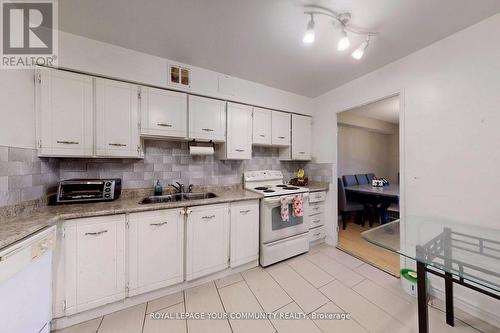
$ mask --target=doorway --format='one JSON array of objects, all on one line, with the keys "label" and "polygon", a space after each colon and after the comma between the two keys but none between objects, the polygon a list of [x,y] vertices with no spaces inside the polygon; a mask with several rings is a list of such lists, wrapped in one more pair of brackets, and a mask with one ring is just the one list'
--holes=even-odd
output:
[{"label": "doorway", "polygon": [[399,195],[393,196],[389,196],[370,193],[374,185],[373,180],[383,180],[385,185],[397,189],[399,194],[400,172],[400,151],[399,147],[400,117],[400,94],[356,107],[337,114],[338,190],[339,201],[338,205],[339,227],[337,247],[342,250],[395,276],[399,276],[400,260],[398,255],[384,250],[365,241],[362,237],[362,232],[389,222],[399,219]]}]

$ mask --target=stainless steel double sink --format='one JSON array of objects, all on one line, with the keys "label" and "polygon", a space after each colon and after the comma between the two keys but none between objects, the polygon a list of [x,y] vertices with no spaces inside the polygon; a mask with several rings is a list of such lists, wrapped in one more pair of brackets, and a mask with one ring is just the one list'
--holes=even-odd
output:
[{"label": "stainless steel double sink", "polygon": [[151,196],[147,197],[140,201],[140,204],[148,204],[163,203],[174,202],[185,201],[200,200],[214,198],[218,196],[211,192],[200,192],[198,193],[179,193],[167,195],[157,196]]}]

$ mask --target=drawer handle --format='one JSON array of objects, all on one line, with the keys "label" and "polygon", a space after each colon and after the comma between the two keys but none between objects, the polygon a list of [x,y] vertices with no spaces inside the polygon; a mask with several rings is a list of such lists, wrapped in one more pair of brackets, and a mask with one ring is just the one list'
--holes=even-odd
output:
[{"label": "drawer handle", "polygon": [[94,232],[89,232],[85,233],[85,235],[94,236],[98,236],[100,235],[108,232],[108,230],[100,230],[102,231]]},{"label": "drawer handle", "polygon": [[240,149],[235,149],[235,151],[239,152],[243,152],[246,150]]},{"label": "drawer handle", "polygon": [[211,215],[209,216],[203,216],[202,219],[206,219],[209,220],[215,217],[215,215]]},{"label": "drawer handle", "polygon": [[150,226],[154,226],[159,227],[167,224],[168,222],[167,220],[166,222],[156,223],[151,223]]},{"label": "drawer handle", "polygon": [[124,147],[128,146],[126,144],[116,143],[109,143],[108,145],[113,146],[120,147]]},{"label": "drawer handle", "polygon": [[250,212],[250,210],[240,210],[241,215],[242,214],[246,214]]},{"label": "drawer handle", "polygon": [[313,223],[319,223],[322,221],[320,220],[314,220]]},{"label": "drawer handle", "polygon": [[319,236],[322,234],[320,233],[317,233],[313,234],[313,236]]},{"label": "drawer handle", "polygon": [[214,130],[215,129],[207,128],[202,128],[203,131],[209,132],[213,132]]},{"label": "drawer handle", "polygon": [[57,143],[62,144],[76,145],[80,143],[76,141],[57,141]]},{"label": "drawer handle", "polygon": [[278,139],[285,139],[285,137],[283,136],[278,136]]},{"label": "drawer handle", "polygon": [[300,151],[299,154],[305,154],[305,152],[304,151]]},{"label": "drawer handle", "polygon": [[169,128],[173,127],[173,125],[165,123],[157,123],[157,126],[164,127],[169,127]]},{"label": "drawer handle", "polygon": [[264,135],[260,134],[262,135],[258,135],[263,138],[266,136]]},{"label": "drawer handle", "polygon": [[316,211],[320,209],[320,207],[314,207],[313,210],[317,210]]}]

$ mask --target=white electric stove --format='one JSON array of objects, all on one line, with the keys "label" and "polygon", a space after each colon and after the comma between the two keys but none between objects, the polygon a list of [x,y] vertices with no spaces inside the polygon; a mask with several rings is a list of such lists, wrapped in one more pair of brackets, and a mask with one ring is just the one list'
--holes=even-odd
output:
[{"label": "white electric stove", "polygon": [[[252,171],[244,173],[244,185],[245,189],[259,193],[264,196],[260,203],[260,265],[266,266],[305,252],[309,251],[309,242],[308,237],[309,223],[306,212],[301,216],[294,216],[293,212],[293,201],[296,196],[302,196],[303,200],[303,211],[308,212],[308,205],[309,191],[307,188],[290,185],[285,184],[282,172],[273,170],[265,170],[261,171]],[[282,198],[286,198],[288,202],[289,217],[288,220],[282,220],[281,213]]]}]

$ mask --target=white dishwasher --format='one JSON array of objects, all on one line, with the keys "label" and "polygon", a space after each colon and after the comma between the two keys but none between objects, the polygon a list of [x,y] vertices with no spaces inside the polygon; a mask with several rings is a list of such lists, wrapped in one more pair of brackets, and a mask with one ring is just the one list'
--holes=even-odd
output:
[{"label": "white dishwasher", "polygon": [[50,333],[50,322],[52,318],[52,251],[55,247],[56,233],[56,227],[53,226],[35,234],[7,248],[0,251],[0,331],[12,333]]}]

